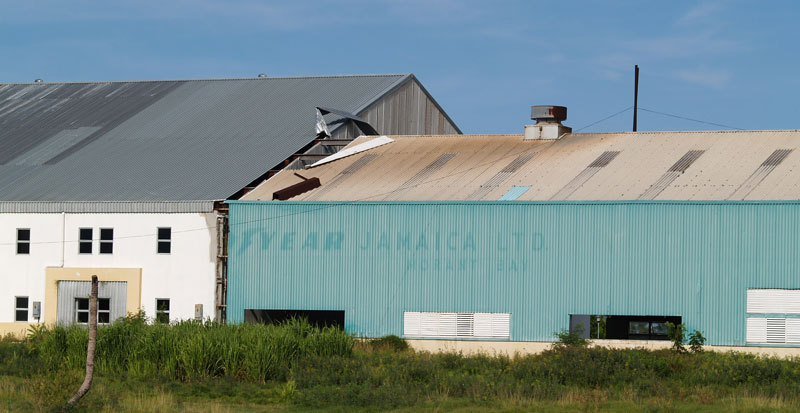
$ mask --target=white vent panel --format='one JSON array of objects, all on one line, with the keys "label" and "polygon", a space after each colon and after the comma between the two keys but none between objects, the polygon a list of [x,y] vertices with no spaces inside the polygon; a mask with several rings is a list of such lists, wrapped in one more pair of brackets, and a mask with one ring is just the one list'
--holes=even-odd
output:
[{"label": "white vent panel", "polygon": [[404,312],[404,336],[421,336],[421,313],[417,312]]},{"label": "white vent panel", "polygon": [[404,312],[404,336],[409,337],[452,338],[458,337],[467,338],[510,338],[510,313],[461,313],[427,312]]},{"label": "white vent panel", "polygon": [[785,335],[787,344],[800,344],[800,318],[786,318],[786,331]]},{"label": "white vent panel", "polygon": [[747,313],[774,314],[800,314],[800,289],[747,289]]},{"label": "white vent panel", "polygon": [[767,343],[767,318],[747,318],[746,323],[746,339],[747,343]]}]

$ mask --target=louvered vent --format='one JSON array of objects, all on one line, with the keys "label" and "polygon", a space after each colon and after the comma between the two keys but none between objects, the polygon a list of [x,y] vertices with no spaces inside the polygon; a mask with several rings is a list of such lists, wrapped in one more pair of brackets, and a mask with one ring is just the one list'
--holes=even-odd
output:
[{"label": "louvered vent", "polygon": [[[763,344],[800,344],[800,319],[795,315],[800,314],[800,290],[794,289],[747,289],[747,312],[753,314],[764,314],[760,317],[747,317],[747,342]],[[786,317],[766,317],[769,315],[786,315]]]},{"label": "louvered vent", "polygon": [[752,344],[800,344],[800,318],[748,318],[746,324],[747,343]]},{"label": "louvered vent", "polygon": [[766,323],[766,331],[767,343],[780,344],[785,343],[786,334],[786,319],[778,318],[767,318]]},{"label": "louvered vent", "polygon": [[404,337],[450,338],[501,338],[506,339],[510,338],[510,314],[506,313],[456,313],[434,312],[404,312]]},{"label": "louvered vent", "polygon": [[773,314],[800,314],[800,289],[747,289],[747,313]]}]

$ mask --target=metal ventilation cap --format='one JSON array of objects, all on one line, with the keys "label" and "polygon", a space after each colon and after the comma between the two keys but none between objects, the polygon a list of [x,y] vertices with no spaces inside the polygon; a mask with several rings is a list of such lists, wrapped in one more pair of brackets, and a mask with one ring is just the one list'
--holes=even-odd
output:
[{"label": "metal ventilation cap", "polygon": [[567,107],[562,106],[544,105],[539,105],[535,106],[531,106],[531,119],[538,121],[553,121],[560,122],[567,119]]}]

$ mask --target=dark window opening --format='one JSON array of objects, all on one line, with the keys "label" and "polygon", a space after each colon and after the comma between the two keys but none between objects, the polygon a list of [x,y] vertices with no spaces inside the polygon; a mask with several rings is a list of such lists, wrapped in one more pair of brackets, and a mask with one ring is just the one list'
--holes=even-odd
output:
[{"label": "dark window opening", "polygon": [[581,336],[585,338],[600,339],[643,340],[669,340],[667,322],[679,324],[683,321],[681,316],[637,316],[615,315],[570,315],[570,332],[578,332],[582,327],[583,331]]},{"label": "dark window opening", "polygon": [[344,329],[345,315],[345,311],[321,310],[263,310],[245,309],[245,322],[252,323],[277,324],[287,321],[293,318],[304,318],[312,325],[319,327],[329,326]]},{"label": "dark window opening", "polygon": [[30,229],[17,229],[17,254],[30,254]]},{"label": "dark window opening", "polygon": [[113,228],[100,228],[100,254],[113,254]]},{"label": "dark window opening", "polygon": [[170,299],[156,299],[156,321],[160,323],[167,324],[169,323]]},{"label": "dark window opening", "polygon": [[28,311],[29,297],[15,297],[15,321],[22,322],[28,322]]},{"label": "dark window opening", "polygon": [[157,253],[162,254],[171,254],[171,228],[167,227],[159,227],[157,230]]},{"label": "dark window opening", "polygon": [[92,254],[92,244],[93,228],[79,228],[79,254]]},{"label": "dark window opening", "polygon": [[[87,324],[89,321],[89,298],[76,298],[75,315],[75,322],[81,324]],[[97,312],[98,320],[98,324],[106,324],[110,323],[110,298],[98,298],[98,307]]]}]

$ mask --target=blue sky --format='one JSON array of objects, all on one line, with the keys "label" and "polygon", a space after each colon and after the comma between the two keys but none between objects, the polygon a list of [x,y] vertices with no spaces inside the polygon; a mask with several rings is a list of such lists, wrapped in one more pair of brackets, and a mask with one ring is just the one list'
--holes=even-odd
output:
[{"label": "blue sky", "polygon": [[[520,133],[529,119],[529,105],[554,104],[569,106],[568,126],[579,129],[632,105],[634,64],[640,65],[640,107],[743,129],[800,129],[800,56],[798,52],[800,3],[785,1],[758,2],[732,1],[488,1],[424,0],[259,1],[250,0],[0,1],[0,82],[109,80],[226,77],[250,77],[264,72],[271,76],[370,73],[414,73],[465,133]],[[640,111],[639,130],[706,130],[723,128]],[[581,131],[625,131],[631,128],[631,111]]]}]

